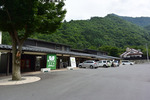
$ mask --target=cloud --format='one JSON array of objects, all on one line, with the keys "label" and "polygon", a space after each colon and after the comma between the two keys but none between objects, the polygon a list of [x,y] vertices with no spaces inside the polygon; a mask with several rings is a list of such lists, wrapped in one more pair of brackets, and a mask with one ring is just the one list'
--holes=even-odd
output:
[{"label": "cloud", "polygon": [[66,0],[66,10],[67,8],[66,20],[71,20],[71,19],[75,20],[82,19],[88,19],[93,16],[98,16],[103,17],[107,15],[108,14],[113,13],[124,16],[131,16],[135,17],[142,16],[150,16],[150,8],[149,3],[150,5],[150,0]]}]

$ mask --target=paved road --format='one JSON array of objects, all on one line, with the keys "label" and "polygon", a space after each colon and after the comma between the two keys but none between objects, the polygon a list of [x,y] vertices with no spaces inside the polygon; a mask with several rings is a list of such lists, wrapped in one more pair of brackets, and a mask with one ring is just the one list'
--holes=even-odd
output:
[{"label": "paved road", "polygon": [[114,68],[110,68],[88,69],[83,69],[68,71],[57,72],[35,75],[42,78],[42,80],[38,82],[20,85],[14,86],[0,86],[0,100],[150,100],[150,64],[142,64],[144,65],[123,66],[118,67]]}]

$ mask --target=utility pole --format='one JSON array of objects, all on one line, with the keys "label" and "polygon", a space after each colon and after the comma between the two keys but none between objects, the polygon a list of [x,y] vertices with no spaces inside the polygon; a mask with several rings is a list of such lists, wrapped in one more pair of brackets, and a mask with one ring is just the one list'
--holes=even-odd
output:
[{"label": "utility pole", "polygon": [[148,48],[147,44],[146,42],[146,46],[147,56],[147,60],[149,63],[149,59]]}]

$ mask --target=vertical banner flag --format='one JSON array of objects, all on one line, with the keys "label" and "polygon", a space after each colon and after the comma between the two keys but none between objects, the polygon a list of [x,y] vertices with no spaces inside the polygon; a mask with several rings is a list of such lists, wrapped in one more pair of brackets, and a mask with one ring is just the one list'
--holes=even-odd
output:
[{"label": "vertical banner flag", "polygon": [[47,57],[47,68],[51,68],[52,70],[55,69],[56,69],[56,54],[48,54]]},{"label": "vertical banner flag", "polygon": [[71,67],[76,67],[76,62],[75,57],[70,57]]}]

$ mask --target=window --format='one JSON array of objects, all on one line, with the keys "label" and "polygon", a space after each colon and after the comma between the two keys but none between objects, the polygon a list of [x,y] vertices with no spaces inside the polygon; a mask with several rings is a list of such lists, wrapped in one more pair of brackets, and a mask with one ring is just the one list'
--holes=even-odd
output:
[{"label": "window", "polygon": [[102,63],[102,61],[99,61],[99,63]]},{"label": "window", "polygon": [[89,61],[86,63],[93,63],[93,61]]},{"label": "window", "polygon": [[106,61],[103,61],[103,63],[106,63]]},{"label": "window", "polygon": [[60,50],[60,46],[56,46],[56,50]]}]

